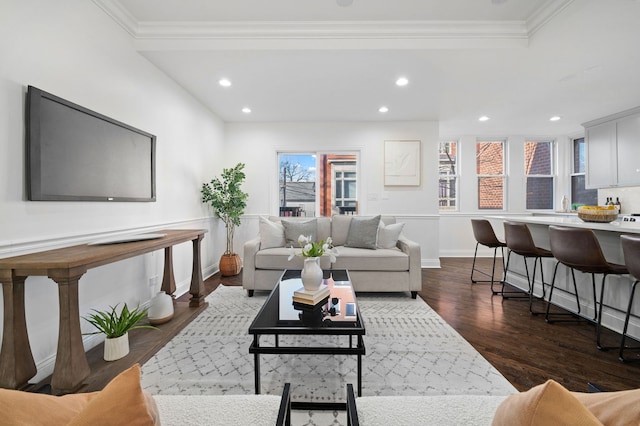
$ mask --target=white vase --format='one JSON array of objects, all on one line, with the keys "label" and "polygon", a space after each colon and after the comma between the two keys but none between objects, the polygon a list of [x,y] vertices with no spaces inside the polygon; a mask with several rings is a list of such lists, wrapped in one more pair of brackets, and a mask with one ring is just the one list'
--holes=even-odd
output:
[{"label": "white vase", "polygon": [[323,272],[319,263],[320,257],[309,257],[304,259],[304,266],[301,272],[301,277],[305,290],[310,291],[314,291],[318,290],[322,282],[323,276]]},{"label": "white vase", "polygon": [[120,337],[112,338],[106,338],[104,344],[104,361],[114,361],[124,357],[129,353],[129,346],[128,333],[126,333]]},{"label": "white vase", "polygon": [[174,314],[173,298],[165,292],[161,291],[151,299],[147,314],[147,316],[151,325],[155,325],[162,324],[172,319]]}]

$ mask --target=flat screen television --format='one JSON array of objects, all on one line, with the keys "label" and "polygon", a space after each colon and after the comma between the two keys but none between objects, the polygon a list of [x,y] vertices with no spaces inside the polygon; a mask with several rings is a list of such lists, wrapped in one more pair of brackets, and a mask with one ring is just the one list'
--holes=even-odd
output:
[{"label": "flat screen television", "polygon": [[145,202],[156,201],[155,174],[156,140],[155,136],[29,85],[27,93],[27,121],[26,126],[28,199],[36,201],[140,201]]}]

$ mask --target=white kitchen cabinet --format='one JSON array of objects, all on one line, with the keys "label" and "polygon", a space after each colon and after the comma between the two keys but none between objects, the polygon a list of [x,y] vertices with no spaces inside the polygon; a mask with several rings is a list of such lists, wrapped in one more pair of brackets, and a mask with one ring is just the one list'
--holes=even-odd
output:
[{"label": "white kitchen cabinet", "polygon": [[585,128],[586,154],[586,188],[602,188],[616,185],[616,127],[615,122],[607,122]]},{"label": "white kitchen cabinet", "polygon": [[603,188],[615,186],[640,186],[640,107],[633,109],[582,124],[585,128],[586,156],[586,187],[590,189]]},{"label": "white kitchen cabinet", "polygon": [[640,114],[635,115],[619,119],[616,123],[617,145],[617,183],[621,186],[633,186],[640,185]]}]

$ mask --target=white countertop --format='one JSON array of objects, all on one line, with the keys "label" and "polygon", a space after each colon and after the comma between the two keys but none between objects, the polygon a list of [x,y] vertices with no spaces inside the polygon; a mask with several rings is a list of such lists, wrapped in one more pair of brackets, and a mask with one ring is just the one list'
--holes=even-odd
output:
[{"label": "white countertop", "polygon": [[640,234],[640,222],[623,222],[620,215],[616,221],[608,223],[585,222],[576,216],[516,216],[502,215],[500,216],[487,216],[488,219],[506,220],[533,224],[567,226],[572,227],[594,229],[592,230],[607,231],[621,233],[627,233]]}]

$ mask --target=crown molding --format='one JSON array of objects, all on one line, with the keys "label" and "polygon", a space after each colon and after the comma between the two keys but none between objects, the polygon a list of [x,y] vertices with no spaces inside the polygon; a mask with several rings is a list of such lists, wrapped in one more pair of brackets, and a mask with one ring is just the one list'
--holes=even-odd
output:
[{"label": "crown molding", "polygon": [[528,36],[531,37],[571,4],[575,0],[548,0],[543,6],[538,9],[527,19],[526,24]]},{"label": "crown molding", "polygon": [[92,0],[96,4],[134,38],[139,49],[161,50],[164,42],[165,48],[271,48],[327,48],[415,48],[496,47],[526,47],[530,36],[544,26],[574,0],[549,0],[526,21],[329,21],[239,21],[189,22],[137,21],[118,0]]}]

